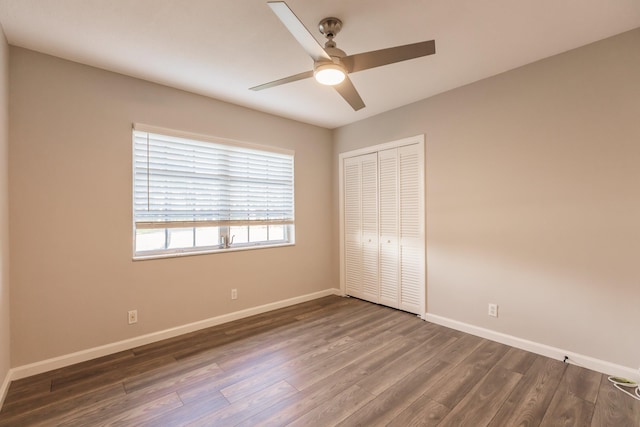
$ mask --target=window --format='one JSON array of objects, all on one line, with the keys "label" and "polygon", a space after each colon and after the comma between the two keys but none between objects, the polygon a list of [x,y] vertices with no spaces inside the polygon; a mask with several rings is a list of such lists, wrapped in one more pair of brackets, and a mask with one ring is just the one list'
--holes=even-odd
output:
[{"label": "window", "polygon": [[252,145],[184,134],[135,124],[133,132],[133,170],[134,259],[294,244],[294,160],[292,151],[259,149]]}]

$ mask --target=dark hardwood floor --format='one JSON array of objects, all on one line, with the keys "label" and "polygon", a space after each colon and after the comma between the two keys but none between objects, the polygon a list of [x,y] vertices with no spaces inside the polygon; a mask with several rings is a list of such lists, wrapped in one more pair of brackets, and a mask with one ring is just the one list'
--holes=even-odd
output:
[{"label": "dark hardwood floor", "polygon": [[413,315],[354,299],[332,296],[245,319],[13,382],[0,414],[0,426],[277,426],[282,425],[305,426],[599,426],[626,427],[640,426],[640,402],[617,391],[602,374],[422,321]]}]

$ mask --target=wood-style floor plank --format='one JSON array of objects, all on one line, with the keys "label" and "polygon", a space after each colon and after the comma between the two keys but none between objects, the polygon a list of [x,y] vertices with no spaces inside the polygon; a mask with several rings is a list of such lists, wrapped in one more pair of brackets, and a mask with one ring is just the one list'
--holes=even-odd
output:
[{"label": "wood-style floor plank", "polygon": [[528,352],[520,349],[514,348],[510,348],[505,356],[500,363],[505,369],[522,374],[524,375],[538,358],[538,356],[533,353]]},{"label": "wood-style floor plank", "polygon": [[496,365],[474,388],[456,405],[442,421],[439,425],[443,427],[456,427],[464,425],[473,425],[483,426],[488,424],[497,412],[507,397],[515,387],[521,378],[521,374],[510,371],[501,366]]},{"label": "wood-style floor plank", "polygon": [[[534,360],[530,367],[516,388],[506,400],[489,425],[493,427],[514,426],[536,426],[540,424],[556,391],[566,367],[562,362],[534,355]],[[514,365],[506,364],[512,367]]]},{"label": "wood-style floor plank", "polygon": [[149,418],[145,420],[141,420],[137,427],[183,427],[211,413],[216,412],[224,407],[229,405],[228,401],[220,394],[209,396],[192,402],[157,416]]},{"label": "wood-style floor plank", "polygon": [[380,372],[382,360],[388,360],[391,354],[395,352],[396,344],[403,339],[399,337],[394,341],[389,341],[385,344],[380,342],[375,343],[375,345],[361,346],[359,356],[350,359],[350,363],[337,371],[314,382],[299,393],[262,412],[239,425],[247,427],[258,425],[270,426],[275,425],[286,425],[309,412],[324,402],[341,393],[363,379]]},{"label": "wood-style floor plank", "polygon": [[375,397],[357,385],[356,384],[335,396],[325,401],[294,421],[286,425],[294,427],[303,427],[315,425],[335,425],[347,417],[354,411],[373,399]]},{"label": "wood-style floor plank", "polygon": [[392,421],[394,417],[401,413],[405,409],[448,371],[448,364],[436,358],[431,358],[395,384],[380,394],[366,405],[355,412],[339,425],[346,426],[360,425],[364,426],[379,425],[384,425]]},{"label": "wood-style floor plank", "polygon": [[[615,388],[612,383],[608,381],[606,376],[602,375],[591,427],[606,426],[635,427],[640,426],[640,404],[630,396],[622,395],[621,391]],[[629,392],[633,393],[633,389],[627,388]]]},{"label": "wood-style floor plank", "polygon": [[484,342],[481,338],[470,335],[464,335],[446,348],[436,356],[441,360],[445,361],[453,366],[457,365],[468,356],[474,350]]},{"label": "wood-style floor plank", "polygon": [[0,426],[219,426],[403,426],[589,426],[640,427],[640,403],[615,389],[604,375],[420,320],[414,315],[354,299],[331,296],[220,325],[12,382],[0,414]]},{"label": "wood-style floor plank", "polygon": [[565,374],[563,385],[568,393],[572,394],[590,403],[595,403],[598,393],[601,381],[602,375],[599,373],[573,365],[568,365]]},{"label": "wood-style floor plank", "polygon": [[373,340],[363,343],[359,343],[355,346],[347,349],[336,354],[330,355],[311,366],[290,373],[286,380],[299,390],[303,391],[312,385],[347,366],[351,365],[355,360],[362,360],[364,356],[379,351],[390,344],[394,345],[403,341],[403,337],[395,337],[385,336],[386,340],[381,339]]},{"label": "wood-style floor plank", "polygon": [[88,408],[96,404],[101,406],[111,399],[124,397],[126,394],[122,384],[111,384],[104,387],[95,389],[88,391],[84,394],[67,398],[57,399],[48,403],[39,404],[37,403],[32,403],[24,410],[22,406],[17,410],[14,409],[4,410],[0,413],[0,427],[19,426],[30,426],[47,425],[52,418],[60,418],[74,412],[78,408]]},{"label": "wood-style floor plank", "polygon": [[218,425],[224,426],[228,425],[233,426],[283,399],[297,392],[297,390],[285,381],[280,382],[257,392],[253,394],[246,399],[226,406],[216,411],[211,412],[191,423],[187,424],[190,427],[204,427]]},{"label": "wood-style floor plank", "polygon": [[[101,418],[99,422],[92,425],[127,426],[138,425],[147,419],[151,419],[169,412],[174,409],[182,406],[182,402],[175,392],[150,401],[145,401],[131,408],[116,415]],[[61,427],[68,427],[75,426],[79,427],[89,425],[86,419],[82,418],[67,424],[62,424]]]},{"label": "wood-style floor plank", "polygon": [[454,369],[450,370],[439,382],[434,385],[434,390],[430,392],[432,399],[452,409],[458,404],[505,354],[508,350],[508,346],[494,342],[488,341],[484,341],[465,359]]},{"label": "wood-style floor plank", "polygon": [[592,420],[594,409],[594,404],[586,401],[574,395],[563,392],[554,398],[543,419],[540,426],[544,427],[575,426],[589,426]]},{"label": "wood-style floor plank", "polygon": [[540,425],[545,426],[587,426],[591,425],[594,412],[595,402],[597,397],[602,375],[598,373],[573,365],[569,365],[565,370],[562,380],[559,385]]},{"label": "wood-style floor plank", "polygon": [[427,395],[423,395],[396,416],[386,425],[389,427],[434,427],[438,425],[451,410],[445,406],[434,401]]},{"label": "wood-style floor plank", "polygon": [[258,390],[287,378],[287,373],[291,370],[301,370],[312,366],[319,360],[323,360],[326,355],[334,353],[353,346],[354,341],[348,337],[346,337],[316,348],[310,351],[291,358],[288,362],[279,364],[270,369],[264,371],[258,376],[249,377],[234,383],[222,389],[221,392],[229,402],[235,402],[244,398]]},{"label": "wood-style floor plank", "polygon": [[456,340],[454,338],[446,334],[437,334],[421,344],[416,344],[410,341],[411,345],[408,351],[402,353],[394,360],[383,360],[384,365],[379,366],[369,375],[358,383],[362,388],[375,395],[379,395],[384,391],[413,371],[415,367],[424,362],[437,353],[438,349],[442,348]]}]

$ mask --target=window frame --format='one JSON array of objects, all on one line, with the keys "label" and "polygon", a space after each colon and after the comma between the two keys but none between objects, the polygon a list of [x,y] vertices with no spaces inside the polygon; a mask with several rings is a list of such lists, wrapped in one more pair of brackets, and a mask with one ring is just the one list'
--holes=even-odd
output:
[{"label": "window frame", "polygon": [[[292,150],[223,138],[165,128],[138,123],[134,123],[131,130],[132,140],[132,186],[132,246],[133,260],[142,260],[177,257],[260,249],[268,249],[295,245],[295,152]],[[274,224],[265,223],[261,221],[251,224],[252,220],[247,220],[239,225],[237,220],[230,224],[222,222],[218,225],[213,225],[210,221],[198,226],[197,221],[181,226],[176,226],[181,222],[176,222],[173,227],[163,227],[160,221],[157,226],[136,228],[136,211],[135,207],[136,193],[136,132],[145,132],[175,138],[182,138],[199,142],[216,144],[236,148],[254,150],[291,156],[291,168],[292,212],[293,218],[290,223]],[[230,237],[231,227],[271,226],[273,225],[283,225],[283,239],[279,240],[234,243],[225,247],[223,236]],[[137,250],[138,230],[165,230],[165,241],[163,249]],[[166,234],[174,230],[190,229],[194,246],[177,248],[169,248]],[[195,246],[196,228],[218,227],[218,244],[202,246]],[[246,236],[250,238],[249,229]],[[172,224],[169,220],[166,224]]]}]

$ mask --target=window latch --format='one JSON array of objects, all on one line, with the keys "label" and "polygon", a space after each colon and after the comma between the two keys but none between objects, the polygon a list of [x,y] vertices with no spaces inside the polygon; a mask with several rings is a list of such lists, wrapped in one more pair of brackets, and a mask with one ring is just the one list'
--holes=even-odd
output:
[{"label": "window latch", "polygon": [[232,235],[230,239],[228,235],[224,235],[222,238],[224,248],[227,249],[233,244],[233,242],[235,235]]}]

